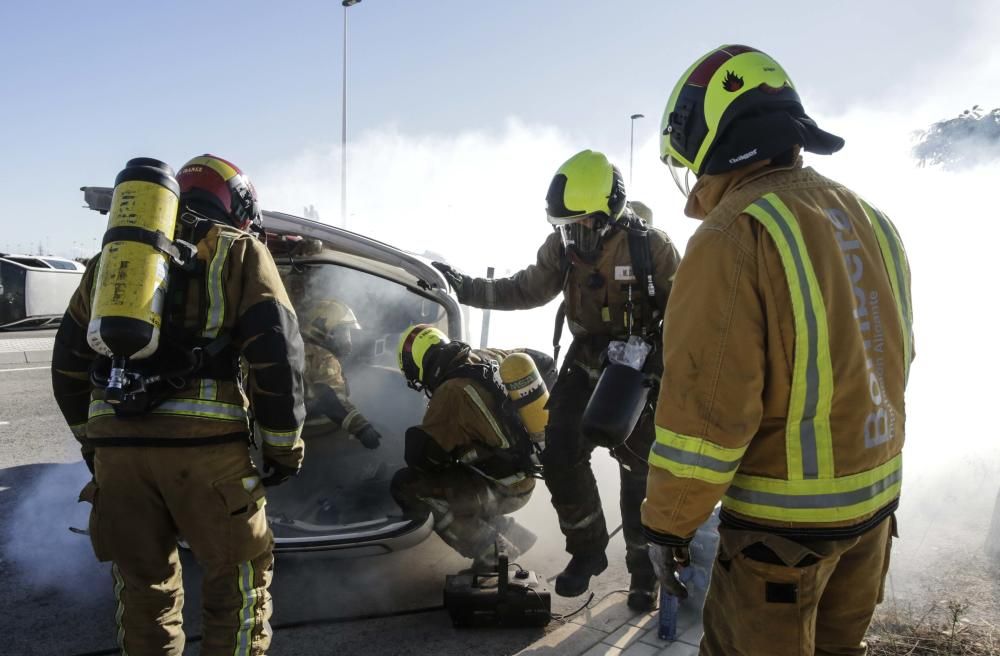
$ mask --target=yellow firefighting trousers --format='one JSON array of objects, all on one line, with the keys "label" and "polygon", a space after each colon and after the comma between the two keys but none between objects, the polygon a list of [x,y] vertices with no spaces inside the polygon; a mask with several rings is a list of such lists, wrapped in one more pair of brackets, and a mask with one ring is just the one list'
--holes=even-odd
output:
[{"label": "yellow firefighting trousers", "polygon": [[264,514],[265,492],[243,441],[217,445],[192,447],[104,447],[96,449],[96,478],[81,492],[81,500],[91,501],[90,534],[95,553],[100,561],[112,561],[118,643],[122,654],[180,656],[185,646],[182,625],[183,590],[177,538],[184,538],[204,570],[202,656],[263,656],[270,644],[271,599],[267,590],[273,571],[273,539]]},{"label": "yellow firefighting trousers", "polygon": [[767,533],[720,528],[720,544],[704,609],[704,635],[699,652],[700,656],[865,656],[864,638],[876,606],[882,600],[894,529],[894,518],[890,518],[859,537],[833,541],[800,543]]}]

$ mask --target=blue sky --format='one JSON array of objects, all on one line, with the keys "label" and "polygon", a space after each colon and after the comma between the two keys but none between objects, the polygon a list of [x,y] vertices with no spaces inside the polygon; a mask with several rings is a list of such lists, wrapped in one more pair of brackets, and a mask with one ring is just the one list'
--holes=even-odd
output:
[{"label": "blue sky", "polygon": [[[936,90],[979,21],[985,4],[930,2],[681,2],[662,0],[510,0],[502,3],[447,0],[366,0],[350,9],[349,131],[352,139],[384,130],[418,140],[470,133],[503,136],[511,119],[560,132],[569,151],[588,146],[624,154],[631,112],[648,116],[637,124],[637,142],[653,139],[669,88],[688,64],[707,49],[725,42],[745,42],[767,51],[785,64],[815,114],[836,117],[859,105],[889,108],[940,92],[957,111],[975,102],[988,104],[984,89]],[[176,166],[195,154],[210,150],[237,162],[252,175],[311,150],[337,146],[340,135],[340,74],[343,10],[337,0],[289,2],[10,2],[0,5],[0,137],[1,249],[36,248],[40,240],[56,253],[84,247],[102,233],[103,219],[80,210],[80,184],[107,184],[129,157],[154,155]],[[339,185],[339,172],[329,171],[333,186]],[[536,181],[541,197],[548,180]]]}]

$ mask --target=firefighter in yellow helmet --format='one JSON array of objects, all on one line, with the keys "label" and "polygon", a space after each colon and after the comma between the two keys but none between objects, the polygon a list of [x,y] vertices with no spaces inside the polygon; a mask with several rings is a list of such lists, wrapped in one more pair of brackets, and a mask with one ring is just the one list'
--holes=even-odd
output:
[{"label": "firefighter in yellow helmet", "polygon": [[807,115],[786,72],[773,58],[751,47],[722,46],[696,61],[679,80],[663,113],[661,153],[682,189],[694,175],[685,213],[703,222],[689,242],[667,310],[664,335],[665,359],[647,493],[642,512],[651,558],[665,587],[684,596],[674,572],[686,562],[690,538],[721,499],[720,544],[706,598],[702,656],[863,655],[865,630],[882,595],[900,489],[905,416],[904,391],[913,354],[909,269],[900,235],[885,214],[848,189],[803,166],[800,151],[831,155],[844,141],[820,129]]},{"label": "firefighter in yellow helmet", "polygon": [[305,367],[306,401],[308,434],[318,431],[326,432],[330,424],[335,428],[341,428],[354,437],[366,448],[375,449],[380,445],[381,436],[349,400],[348,384],[344,376],[341,362],[352,350],[351,330],[362,330],[351,308],[336,300],[328,299],[313,303],[303,312],[300,326],[305,348]]},{"label": "firefighter in yellow helmet", "polygon": [[[535,486],[536,468],[531,441],[515,412],[511,412],[506,393],[497,379],[497,367],[512,352],[493,349],[474,350],[462,342],[449,340],[442,331],[421,323],[403,333],[397,352],[399,366],[411,388],[427,393],[429,401],[422,423],[407,430],[405,438],[406,467],[395,474],[391,486],[393,496],[405,511],[431,511],[437,534],[460,554],[473,560],[473,569],[484,570],[494,566],[494,545],[498,540],[512,559],[527,550],[535,541],[535,535],[505,516],[525,506]],[[522,348],[535,362],[543,378],[554,378],[554,362],[545,354]]]},{"label": "firefighter in yellow helmet", "polygon": [[[544,457],[545,481],[572,559],[556,579],[555,591],[564,597],[584,594],[592,576],[600,574],[608,565],[605,552],[609,536],[589,456],[596,445],[581,434],[581,421],[602,370],[603,357],[612,342],[634,336],[647,340],[654,350],[646,359],[644,373],[658,377],[660,324],[680,256],[665,233],[646,226],[627,201],[621,172],[601,153],[586,149],[567,160],[553,176],[546,199],[548,220],[556,228],[539,249],[536,263],[505,279],[470,278],[441,263],[435,263],[455,289],[460,302],[476,307],[511,310],[542,306],[562,294],[564,299],[555,334],[561,334],[563,313],[574,338],[551,394]],[[621,484],[620,495],[628,570],[631,575],[629,605],[636,610],[649,610],[655,603],[656,579],[648,559],[639,516],[646,480],[646,455],[654,438],[651,405],[645,411],[628,438],[611,450],[619,465]]]},{"label": "firefighter in yellow helmet", "polygon": [[[180,656],[184,649],[182,622],[183,588],[177,540],[183,536],[203,571],[202,655],[265,654],[270,642],[272,535],[265,517],[265,486],[281,483],[299,471],[305,447],[299,436],[304,417],[302,373],[303,349],[296,319],[269,251],[250,231],[261,231],[261,217],[253,185],[234,164],[207,154],[188,161],[176,176],[180,201],[177,237],[196,246],[197,256],[183,269],[171,267],[158,350],[151,358],[135,361],[125,401],[107,404],[100,371],[107,366],[87,344],[95,277],[102,279],[99,256],[91,261],[58,330],[52,364],[53,391],[94,477],[80,495],[93,504],[89,531],[97,559],[112,562],[118,641],[122,653]],[[245,390],[263,453],[264,478],[253,464],[248,449],[251,439]],[[196,352],[198,365],[180,374],[177,365],[189,361]],[[247,361],[249,377],[242,379],[239,359]]]}]

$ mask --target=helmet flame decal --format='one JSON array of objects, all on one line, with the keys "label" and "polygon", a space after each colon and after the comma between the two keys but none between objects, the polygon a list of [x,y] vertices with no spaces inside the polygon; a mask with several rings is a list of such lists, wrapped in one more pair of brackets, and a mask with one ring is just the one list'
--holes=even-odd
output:
[{"label": "helmet flame decal", "polygon": [[744,84],[743,78],[735,74],[731,71],[727,71],[726,76],[722,83],[725,90],[729,92],[736,92],[743,88]]}]

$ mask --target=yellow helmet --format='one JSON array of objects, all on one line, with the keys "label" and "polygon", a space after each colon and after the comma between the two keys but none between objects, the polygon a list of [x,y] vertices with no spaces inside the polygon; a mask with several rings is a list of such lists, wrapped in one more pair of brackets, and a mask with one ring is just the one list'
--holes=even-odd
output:
[{"label": "yellow helmet", "polygon": [[756,161],[773,158],[788,151],[796,144],[811,152],[829,154],[843,147],[843,140],[818,128],[806,114],[792,82],[783,68],[770,56],[753,48],[740,45],[725,45],[711,51],[696,61],[677,82],[666,105],[661,122],[661,160],[671,167],[671,172],[682,191],[686,191],[676,171],[686,169],[696,175],[722,173]]},{"label": "yellow helmet", "polygon": [[554,225],[565,225],[593,217],[605,221],[618,219],[625,207],[626,195],[623,179],[619,170],[600,152],[585,150],[576,154],[560,166],[553,178],[546,196],[548,221]]},{"label": "yellow helmet", "polygon": [[318,345],[329,350],[338,356],[343,356],[349,353],[351,344],[350,330],[360,330],[361,326],[351,308],[344,303],[330,299],[315,302],[309,305],[300,318],[300,330],[304,340]]},{"label": "yellow helmet", "polygon": [[399,338],[399,345],[396,349],[396,361],[400,370],[406,378],[407,385],[417,390],[423,389],[428,383],[427,376],[433,354],[437,347],[452,343],[446,334],[432,326],[423,323],[408,327]]}]

